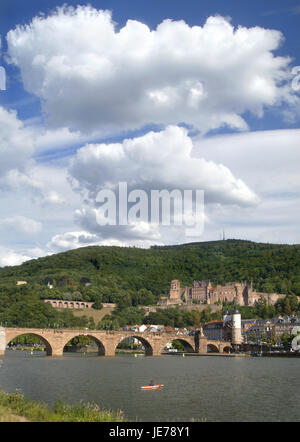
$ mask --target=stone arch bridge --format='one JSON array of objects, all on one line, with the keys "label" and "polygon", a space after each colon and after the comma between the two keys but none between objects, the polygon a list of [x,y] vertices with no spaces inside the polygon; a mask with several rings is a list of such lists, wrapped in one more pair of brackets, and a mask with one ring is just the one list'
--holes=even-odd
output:
[{"label": "stone arch bridge", "polygon": [[62,356],[65,345],[72,339],[78,336],[86,336],[90,337],[98,344],[99,354],[107,356],[114,356],[117,347],[120,342],[126,338],[131,337],[138,339],[145,348],[146,355],[153,356],[157,356],[161,355],[165,346],[174,340],[178,340],[183,343],[187,352],[196,353],[206,353],[209,351],[222,353],[225,349],[232,348],[231,343],[227,341],[209,340],[204,336],[200,336],[198,340],[193,336],[181,335],[170,333],[140,333],[120,331],[114,331],[71,329],[46,329],[24,328],[8,328],[0,327],[0,355],[4,355],[7,345],[14,339],[19,336],[26,334],[30,334],[38,337],[45,345],[47,355],[56,356]]}]

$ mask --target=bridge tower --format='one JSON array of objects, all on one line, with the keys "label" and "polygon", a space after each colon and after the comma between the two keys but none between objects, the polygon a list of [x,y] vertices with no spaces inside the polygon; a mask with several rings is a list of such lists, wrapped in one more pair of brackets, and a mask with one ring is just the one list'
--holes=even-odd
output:
[{"label": "bridge tower", "polygon": [[227,322],[230,321],[231,321],[231,316],[230,312],[228,308],[227,307],[223,313],[222,318],[223,316],[223,328]]},{"label": "bridge tower", "polygon": [[241,315],[239,311],[237,305],[232,315],[232,345],[235,347],[241,346],[242,342],[241,323]]}]

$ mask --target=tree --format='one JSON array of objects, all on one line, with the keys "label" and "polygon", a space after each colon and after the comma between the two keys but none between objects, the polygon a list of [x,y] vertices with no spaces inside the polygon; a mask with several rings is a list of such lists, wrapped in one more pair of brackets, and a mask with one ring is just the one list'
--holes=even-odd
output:
[{"label": "tree", "polygon": [[92,308],[96,309],[97,310],[101,310],[103,307],[102,303],[100,299],[97,299],[93,304]]},{"label": "tree", "polygon": [[249,339],[248,337],[249,342],[251,342],[255,343],[257,341],[257,337],[255,332],[253,331],[252,330],[249,334]]},{"label": "tree", "polygon": [[108,318],[104,318],[98,323],[97,328],[97,329],[102,330],[119,330],[120,326],[117,320],[116,319]]},{"label": "tree", "polygon": [[292,294],[291,295],[287,295],[286,299],[287,298],[288,299],[290,306],[292,312],[296,312],[298,310],[299,306],[299,302],[298,297]]},{"label": "tree", "polygon": [[70,341],[69,341],[67,345],[69,346],[72,345],[80,347],[87,346],[92,344],[93,340],[91,337],[82,335],[80,335],[75,337]]},{"label": "tree", "polygon": [[267,302],[266,300],[261,298],[261,300],[260,298],[256,307],[256,311],[258,316],[263,319],[267,319],[268,317],[268,309]]},{"label": "tree", "polygon": [[281,336],[280,340],[283,346],[287,347],[290,342],[291,342],[292,338],[292,336],[288,333],[287,332],[283,332]]},{"label": "tree", "polygon": [[290,315],[292,311],[291,307],[290,300],[286,297],[284,301],[284,312],[286,315]]},{"label": "tree", "polygon": [[276,330],[274,326],[271,328],[270,335],[270,341],[272,345],[275,345],[277,343],[276,334]]},{"label": "tree", "polygon": [[262,342],[266,343],[268,340],[267,335],[265,331],[264,330],[261,334],[261,342]]},{"label": "tree", "polygon": [[88,323],[88,327],[90,330],[94,330],[96,329],[96,325],[93,317],[89,317]]},{"label": "tree", "polygon": [[185,348],[183,343],[181,341],[177,340],[173,340],[172,343],[172,347],[178,350],[179,351],[184,351],[184,347]]}]

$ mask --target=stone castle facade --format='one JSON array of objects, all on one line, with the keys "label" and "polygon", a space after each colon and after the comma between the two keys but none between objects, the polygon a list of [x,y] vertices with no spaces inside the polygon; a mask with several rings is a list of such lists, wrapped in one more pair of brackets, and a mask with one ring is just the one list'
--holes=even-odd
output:
[{"label": "stone castle facade", "polygon": [[253,306],[257,304],[260,299],[265,299],[269,305],[274,305],[278,299],[285,297],[287,295],[274,293],[266,293],[256,292],[253,288],[252,284],[235,282],[226,284],[224,286],[218,285],[214,287],[210,281],[194,281],[192,287],[185,287],[181,288],[179,280],[173,280],[171,283],[169,297],[161,297],[157,305],[176,305],[191,304],[195,301],[200,304],[210,304],[212,305],[218,303],[233,302],[238,305],[243,306]]}]

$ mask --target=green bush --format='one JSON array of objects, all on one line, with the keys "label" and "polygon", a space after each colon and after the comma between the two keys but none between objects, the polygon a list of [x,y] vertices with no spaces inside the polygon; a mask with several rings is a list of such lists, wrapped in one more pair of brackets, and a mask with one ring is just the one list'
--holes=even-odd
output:
[{"label": "green bush", "polygon": [[70,406],[61,400],[56,401],[52,407],[49,406],[41,402],[36,402],[24,397],[20,392],[11,393],[9,394],[4,391],[0,391],[0,405],[5,407],[12,411],[15,414],[26,417],[28,420],[36,422],[120,422],[124,421],[124,417],[122,411],[114,412],[100,409],[98,405],[94,403],[87,403],[81,402]]}]

